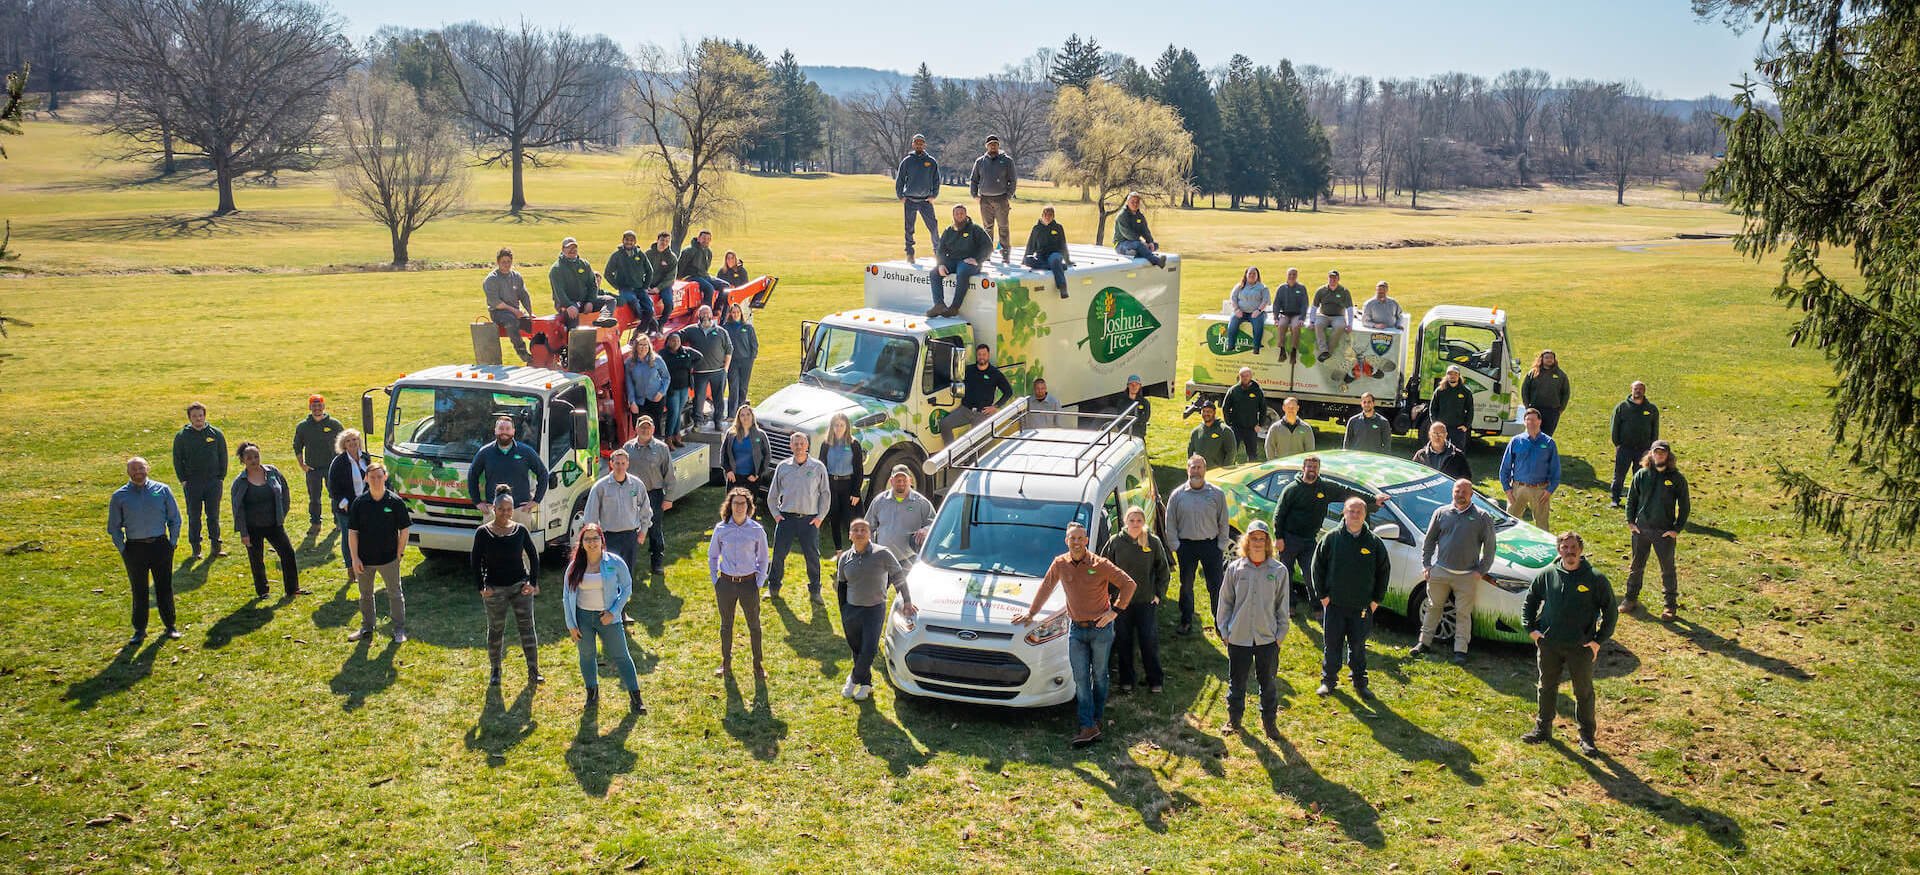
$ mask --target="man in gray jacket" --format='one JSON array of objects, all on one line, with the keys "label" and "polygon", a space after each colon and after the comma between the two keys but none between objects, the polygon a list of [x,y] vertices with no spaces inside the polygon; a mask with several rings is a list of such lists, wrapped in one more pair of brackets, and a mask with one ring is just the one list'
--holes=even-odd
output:
[{"label": "man in gray jacket", "polygon": [[926,151],[927,142],[924,134],[915,134],[912,139],[912,151],[903,157],[896,171],[896,195],[903,204],[905,252],[908,263],[915,263],[915,218],[923,220],[931,239],[937,244],[939,233],[932,200],[939,195],[940,181],[938,161]]},{"label": "man in gray jacket", "polygon": [[875,542],[888,548],[903,563],[912,563],[919,552],[915,537],[930,525],[934,516],[934,508],[929,499],[913,488],[913,476],[910,468],[903,464],[893,467],[888,482],[889,490],[879,496],[866,508],[865,519],[871,523]]},{"label": "man in gray jacket", "polygon": [[671,451],[664,441],[655,439],[656,424],[649,416],[643,416],[637,421],[635,437],[622,446],[622,450],[628,454],[631,471],[645,486],[651,510],[648,537],[651,573],[657,575],[664,570],[665,542],[663,521],[665,512],[674,505],[666,496],[666,491],[674,486],[675,476]]},{"label": "man in gray jacket", "polygon": [[530,359],[526,343],[521,336],[522,324],[530,326],[532,302],[522,276],[513,269],[514,255],[510,248],[501,248],[496,254],[496,269],[488,273],[483,280],[483,290],[490,320],[495,323],[510,341],[521,361],[526,364]]},{"label": "man in gray jacket", "polygon": [[1225,493],[1218,487],[1206,481],[1206,460],[1197,454],[1190,456],[1187,466],[1188,480],[1169,492],[1165,512],[1166,540],[1177,555],[1180,573],[1180,635],[1190,634],[1196,607],[1193,582],[1195,566],[1201,568],[1210,597],[1210,608],[1217,613],[1225,552],[1231,536],[1231,524]]},{"label": "man in gray jacket", "polygon": [[1365,392],[1360,397],[1361,412],[1347,419],[1343,444],[1343,449],[1387,454],[1391,452],[1392,427],[1389,421],[1375,411],[1376,401],[1372,392]]},{"label": "man in gray jacket", "polygon": [[970,193],[978,199],[983,229],[991,235],[997,233],[997,245],[1003,264],[1009,263],[1010,251],[1010,202],[1017,189],[1017,175],[1016,166],[1011,156],[1000,151],[1000,142],[997,135],[989,135],[985,141],[985,153],[974,162],[970,179]]},{"label": "man in gray jacket", "polygon": [[625,449],[615,449],[608,460],[612,471],[594,483],[589,492],[584,510],[583,523],[598,523],[603,530],[606,548],[622,558],[631,572],[637,570],[638,543],[640,534],[652,526],[652,510],[644,480],[629,473],[630,457]]},{"label": "man in gray jacket", "polygon": [[810,440],[805,433],[795,431],[790,440],[792,456],[776,465],[768,490],[767,505],[776,523],[772,551],[772,563],[768,579],[767,598],[777,598],[782,584],[787,556],[797,541],[805,560],[808,573],[810,601],[815,605],[825,604],[821,592],[819,531],[831,504],[829,478],[825,465],[809,456]]},{"label": "man in gray jacket", "polygon": [[1454,605],[1454,664],[1464,664],[1472,634],[1472,614],[1479,582],[1488,579],[1495,556],[1497,537],[1494,519],[1473,503],[1474,489],[1472,481],[1460,478],[1453,483],[1452,504],[1435,510],[1425,535],[1422,552],[1422,579],[1427,583],[1420,639],[1410,652],[1412,657],[1431,652],[1435,635],[1450,594]]}]

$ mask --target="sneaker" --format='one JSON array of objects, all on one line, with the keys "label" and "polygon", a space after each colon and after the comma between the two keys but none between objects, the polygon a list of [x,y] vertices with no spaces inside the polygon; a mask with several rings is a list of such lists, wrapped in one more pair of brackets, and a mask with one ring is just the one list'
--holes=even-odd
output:
[{"label": "sneaker", "polygon": [[1418,657],[1432,652],[1430,648],[1424,643],[1418,643],[1408,651],[1408,657]]},{"label": "sneaker", "polygon": [[1240,733],[1243,729],[1241,723],[1236,719],[1229,719],[1229,721],[1222,726],[1220,732],[1221,736],[1232,736]]},{"label": "sneaker", "polygon": [[1623,601],[1619,607],[1619,610],[1624,613],[1637,613],[1641,607],[1637,600],[1629,598]]},{"label": "sneaker", "polygon": [[546,682],[544,675],[539,672],[537,668],[529,668],[527,682],[531,685],[538,685]]},{"label": "sneaker", "polygon": [[731,673],[731,665],[728,663],[723,663],[714,669],[713,676],[718,677],[723,677]]},{"label": "sneaker", "polygon": [[857,701],[866,701],[871,697],[873,689],[872,685],[857,685],[853,691],[852,698]]},{"label": "sneaker", "polygon": [[856,685],[850,674],[842,687],[841,693],[843,697],[851,699],[853,697]]},{"label": "sneaker", "polygon": [[1331,695],[1333,689],[1332,685],[1325,683],[1321,683],[1315,691],[1318,696],[1325,697]]},{"label": "sneaker", "polygon": [[597,686],[587,687],[584,706],[590,709],[597,708],[599,700],[599,690]]},{"label": "sneaker", "polygon": [[200,547],[196,545],[192,547],[192,550],[188,558],[191,561],[200,559],[203,554]]},{"label": "sneaker", "polygon": [[1551,731],[1537,726],[1520,736],[1520,740],[1525,743],[1532,744],[1539,744],[1548,741],[1551,737]]},{"label": "sneaker", "polygon": [[820,592],[815,591],[810,593],[809,598],[811,604],[815,606],[824,606],[825,602],[823,596]]},{"label": "sneaker", "polygon": [[1102,736],[1099,727],[1082,727],[1071,738],[1071,745],[1076,748],[1083,748],[1096,742]]},{"label": "sneaker", "polygon": [[1160,684],[1154,684],[1149,687],[1149,692],[1153,694],[1161,694],[1164,690],[1164,686]]},{"label": "sneaker", "polygon": [[929,318],[936,318],[945,314],[945,304],[937,303],[923,314]]},{"label": "sneaker", "polygon": [[1601,751],[1596,746],[1593,739],[1583,735],[1578,740],[1578,749],[1584,755],[1590,757],[1597,757],[1602,755]]},{"label": "sneaker", "polygon": [[656,576],[660,575],[664,573],[664,565],[660,562],[653,562],[650,567],[650,574]]},{"label": "sneaker", "polygon": [[181,638],[182,634],[178,629],[169,627],[163,632],[163,637],[176,640]]},{"label": "sneaker", "polygon": [[230,554],[220,545],[217,543],[212,546],[212,555],[217,558],[222,557],[226,557]]},{"label": "sneaker", "polygon": [[393,640],[395,644],[407,642],[408,638],[407,633],[403,630],[396,630],[393,635]]},{"label": "sneaker", "polygon": [[366,628],[359,628],[348,634],[347,640],[351,642],[360,640],[370,634],[371,630]]},{"label": "sneaker", "polygon": [[1183,636],[1191,634],[1192,630],[1191,622],[1182,622],[1177,628],[1177,633]]},{"label": "sneaker", "polygon": [[137,631],[128,639],[127,646],[139,646],[145,639],[145,631]]},{"label": "sneaker", "polygon": [[1372,701],[1376,700],[1375,696],[1371,691],[1369,687],[1364,686],[1360,686],[1356,688],[1357,695],[1363,700]]},{"label": "sneaker", "polygon": [[1275,718],[1271,716],[1263,718],[1262,725],[1264,733],[1268,738],[1276,741],[1280,739],[1280,732]]},{"label": "sneaker", "polygon": [[762,600],[769,601],[779,598],[777,589],[767,588],[762,590]]},{"label": "sneaker", "polygon": [[1677,609],[1669,607],[1662,612],[1660,619],[1664,622],[1671,622],[1677,620]]},{"label": "sneaker", "polygon": [[1117,692],[1121,694],[1132,694],[1134,687],[1130,684],[1122,684],[1117,686]]},{"label": "sneaker", "polygon": [[1623,509],[1623,502],[1618,498],[1612,498],[1609,505],[1614,509]]},{"label": "sneaker", "polygon": [[1466,652],[1455,652],[1451,658],[1452,664],[1456,666],[1465,666],[1468,660]]},{"label": "sneaker", "polygon": [[1331,352],[1320,352],[1317,357],[1317,362],[1326,362],[1331,356]]},{"label": "sneaker", "polygon": [[495,667],[490,670],[488,682],[488,687],[497,687],[501,685],[502,681],[502,676],[499,668]]}]

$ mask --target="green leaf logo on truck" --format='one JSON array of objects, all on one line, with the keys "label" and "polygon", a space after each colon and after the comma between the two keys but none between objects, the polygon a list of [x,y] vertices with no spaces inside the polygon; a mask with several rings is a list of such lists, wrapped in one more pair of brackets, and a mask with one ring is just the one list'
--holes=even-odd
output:
[{"label": "green leaf logo on truck", "polygon": [[1137,298],[1117,288],[1107,286],[1093,297],[1087,315],[1087,338],[1078,345],[1088,346],[1095,361],[1102,364],[1110,363],[1122,357],[1158,329],[1161,324]]}]

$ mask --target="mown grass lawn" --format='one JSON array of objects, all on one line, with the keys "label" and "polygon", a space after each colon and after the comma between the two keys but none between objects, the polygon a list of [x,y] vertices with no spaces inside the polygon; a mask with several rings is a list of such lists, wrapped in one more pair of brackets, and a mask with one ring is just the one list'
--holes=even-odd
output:
[{"label": "mown grass lawn", "polygon": [[[1784,342],[1789,317],[1767,295],[1777,269],[1739,260],[1724,243],[1665,239],[1735,226],[1728,215],[1654,191],[1625,209],[1573,192],[1419,210],[1347,207],[1311,214],[1158,211],[1159,236],[1187,258],[1185,312],[1212,309],[1241,267],[1341,269],[1356,290],[1386,277],[1411,311],[1446,301],[1509,309],[1520,348],[1555,347],[1577,386],[1560,434],[1569,469],[1554,519],[1585,531],[1600,568],[1624,587],[1626,530],[1605,500],[1607,414],[1633,378],[1648,380],[1695,489],[1694,523],[1683,540],[1683,622],[1625,619],[1601,663],[1601,760],[1516,742],[1533,709],[1529,652],[1483,646],[1466,669],[1405,659],[1406,630],[1383,630],[1371,648],[1379,704],[1315,697],[1318,628],[1297,625],[1282,651],[1283,741],[1222,737],[1225,656],[1215,640],[1164,635],[1168,691],[1115,699],[1108,742],[1083,752],[1066,745],[1069,712],[1010,713],[901,699],[884,687],[862,705],[838,697],[848,660],[832,613],[794,602],[767,615],[771,678],[763,687],[722,684],[703,546],[718,492],[702,491],[669,513],[672,565],[663,585],[644,585],[629,612],[650,715],[633,720],[617,700],[588,720],[550,571],[539,615],[548,685],[531,693],[511,658],[503,689],[485,688],[484,617],[461,566],[409,557],[410,643],[344,641],[355,612],[330,529],[301,547],[307,598],[252,604],[243,555],[185,566],[177,578],[185,639],[125,649],[125,581],[101,527],[125,455],[145,453],[169,481],[168,446],[187,399],[205,399],[231,442],[255,438],[282,468],[305,394],[320,390],[351,421],[358,392],[415,368],[466,357],[463,322],[479,311],[478,270],[361,271],[385,256],[384,232],[349,215],[320,179],[240,192],[241,215],[207,221],[211,192],[198,184],[142,181],[138,167],[80,158],[100,149],[80,128],[34,123],[0,167],[0,213],[12,218],[27,275],[0,277],[0,313],[34,323],[0,342],[0,403],[9,415],[0,485],[0,868],[24,871],[607,871],[1170,871],[1911,872],[1920,783],[1915,562],[1908,554],[1854,555],[1796,528],[1768,474],[1779,463],[1828,472],[1824,363]],[[860,264],[897,252],[898,219],[883,179],[738,179],[747,214],[717,242],[784,281],[759,323],[765,345],[755,394],[781,387],[795,363],[799,321],[858,301]],[[580,236],[596,260],[633,218],[630,156],[582,156],[529,177],[530,214],[504,217],[504,174],[483,171],[468,212],[422,233],[414,256],[435,265],[482,262],[502,243],[543,264],[560,236]],[[1164,477],[1174,479],[1186,429],[1161,405],[1149,440]],[[1062,221],[1078,235],[1090,231],[1086,209],[1069,204]]]}]

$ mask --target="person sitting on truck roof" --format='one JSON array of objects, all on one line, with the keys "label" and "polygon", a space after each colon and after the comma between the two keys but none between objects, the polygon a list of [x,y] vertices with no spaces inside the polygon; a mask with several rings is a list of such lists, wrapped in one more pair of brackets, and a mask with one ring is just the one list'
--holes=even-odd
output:
[{"label": "person sitting on truck roof", "polygon": [[[546,495],[548,475],[547,466],[532,447],[515,439],[516,429],[512,419],[502,416],[495,421],[493,442],[481,447],[472,460],[467,485],[468,496],[474,507],[491,508],[486,499],[498,485],[507,484],[513,493],[519,522],[531,527],[531,512]],[[568,427],[567,423],[555,423],[552,427]]]},{"label": "person sitting on truck roof", "polygon": [[1449,430],[1444,423],[1436,421],[1429,426],[1429,440],[1414,453],[1412,460],[1456,479],[1471,480],[1470,466],[1465,452],[1449,440]]},{"label": "person sitting on truck roof", "polygon": [[1224,419],[1238,441],[1242,453],[1249,462],[1260,459],[1260,443],[1257,432],[1258,425],[1267,415],[1264,392],[1253,377],[1251,368],[1244,367],[1239,370],[1236,384],[1228,390],[1222,403],[1221,411]]},{"label": "person sitting on truck roof", "polygon": [[1125,391],[1121,401],[1122,411],[1129,405],[1136,408],[1131,424],[1130,434],[1144,441],[1151,412],[1150,400],[1144,393],[1141,376],[1131,373],[1127,378]]},{"label": "person sitting on truck roof", "polygon": [[1286,272],[1286,282],[1274,288],[1272,307],[1274,321],[1279,334],[1280,352],[1280,362],[1297,362],[1301,329],[1306,325],[1309,306],[1309,293],[1305,286],[1298,282],[1298,269],[1290,267]]},{"label": "person sitting on truck roof", "polygon": [[1142,195],[1138,192],[1130,192],[1125,199],[1123,208],[1116,217],[1113,229],[1116,252],[1130,258],[1143,258],[1155,267],[1165,268],[1168,263],[1166,257],[1158,254],[1158,245],[1151,232],[1144,214]]},{"label": "person sitting on truck roof", "polygon": [[1012,397],[1012,388],[1004,375],[991,361],[991,348],[982,342],[975,347],[975,363],[963,370],[963,389],[959,407],[941,418],[938,428],[945,442],[950,444],[961,427],[978,423],[991,416]]},{"label": "person sitting on truck roof", "polygon": [[1474,396],[1472,390],[1466,386],[1462,378],[1462,372],[1458,365],[1449,365],[1440,383],[1436,386],[1428,406],[1428,418],[1432,421],[1446,425],[1449,433],[1449,439],[1463,451],[1469,446],[1469,429],[1474,413]]},{"label": "person sitting on truck roof", "polygon": [[1262,283],[1259,268],[1250,265],[1230,292],[1228,304],[1231,313],[1226,332],[1230,348],[1239,346],[1239,329],[1242,324],[1252,325],[1254,353],[1262,350],[1269,295],[1267,287]]},{"label": "person sitting on truck roof", "polygon": [[1375,411],[1377,402],[1373,392],[1363,392],[1360,398],[1361,412],[1347,419],[1343,441],[1343,449],[1380,453],[1389,453],[1391,449],[1392,425],[1386,418]]},{"label": "person sitting on truck roof", "polygon": [[1056,288],[1063,300],[1068,297],[1065,270],[1071,264],[1065,230],[1055,219],[1055,209],[1051,205],[1042,208],[1039,220],[1031,230],[1024,252],[1023,265],[1032,270],[1046,270],[1052,273]]},{"label": "person sitting on truck roof", "polygon": [[716,277],[730,287],[737,287],[746,284],[749,276],[744,264],[735,251],[729,250],[724,253],[723,260],[723,267],[716,273]]},{"label": "person sitting on truck roof", "polygon": [[679,255],[671,246],[671,235],[664,230],[656,234],[655,242],[644,252],[649,263],[651,284],[660,300],[656,315],[659,322],[665,323],[674,310],[673,288],[676,276]]},{"label": "person sitting on truck roof", "polygon": [[611,308],[614,298],[602,294],[599,287],[599,278],[589,264],[579,257],[577,240],[571,236],[562,240],[561,253],[549,270],[549,282],[556,314],[568,330],[578,326],[581,316]]},{"label": "person sitting on truck roof", "polygon": [[652,282],[651,264],[644,250],[638,247],[636,231],[628,230],[622,233],[621,245],[609,256],[602,274],[607,283],[615,290],[617,303],[628,307],[644,330],[651,332],[657,325],[649,292]]},{"label": "person sitting on truck roof", "polygon": [[704,306],[715,307],[722,293],[730,285],[710,274],[712,257],[711,244],[712,235],[710,231],[703,229],[696,235],[695,240],[681,251],[677,266],[677,275],[679,279],[687,281],[698,287],[702,293]]},{"label": "person sitting on truck roof", "polygon": [[[955,205],[952,209],[953,223],[940,236],[936,252],[936,264],[930,275],[935,306],[925,314],[929,317],[956,315],[971,285],[991,251],[990,235],[970,221],[965,206]],[[955,288],[954,300],[950,306],[945,301],[944,290],[945,276],[954,276]]]},{"label": "person sitting on truck roof", "polygon": [[1382,329],[1397,329],[1404,312],[1398,302],[1388,296],[1389,286],[1387,281],[1382,280],[1377,283],[1374,296],[1365,303],[1362,309],[1362,322],[1367,328]]},{"label": "person sitting on truck roof", "polygon": [[1312,322],[1319,349],[1318,360],[1322,362],[1327,361],[1346,339],[1353,303],[1349,290],[1341,284],[1339,271],[1331,270],[1328,274],[1327,284],[1315,291],[1311,306],[1314,312]]},{"label": "person sitting on truck roof", "polygon": [[1197,454],[1204,457],[1210,467],[1223,467],[1233,464],[1235,437],[1218,419],[1216,404],[1210,397],[1201,402],[1202,423],[1191,431],[1187,451],[1188,456]]},{"label": "person sitting on truck roof", "polygon": [[1282,403],[1282,418],[1269,426],[1265,440],[1266,457],[1271,460],[1313,451],[1317,448],[1317,436],[1315,428],[1299,417],[1301,405],[1295,397],[1286,397]]},{"label": "person sitting on truck roof", "polygon": [[941,176],[937,160],[926,151],[926,136],[916,133],[912,139],[912,150],[901,159],[895,175],[896,194],[903,206],[906,261],[916,264],[915,235],[916,217],[923,221],[930,237],[938,244],[939,232],[932,201],[939,193]]},{"label": "person sitting on truck roof", "polygon": [[521,275],[513,269],[514,255],[512,249],[503,247],[496,254],[496,269],[489,272],[483,280],[483,289],[488,309],[488,317],[505,333],[523,364],[529,361],[529,352],[521,334],[523,327],[530,328],[532,302]]},{"label": "person sitting on truck roof", "polygon": [[1033,391],[1029,400],[1025,427],[1034,429],[1062,427],[1061,405],[1056,397],[1050,395],[1047,383],[1044,378],[1036,378],[1032,384]]}]

